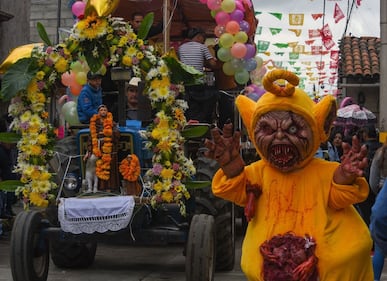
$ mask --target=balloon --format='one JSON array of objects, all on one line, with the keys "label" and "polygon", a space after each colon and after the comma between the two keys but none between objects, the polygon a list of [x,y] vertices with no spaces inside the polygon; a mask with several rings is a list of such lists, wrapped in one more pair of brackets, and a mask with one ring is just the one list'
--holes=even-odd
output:
[{"label": "balloon", "polygon": [[225,29],[225,27],[220,25],[217,25],[214,30],[214,34],[218,37],[220,37],[223,33],[224,35]]},{"label": "balloon", "polygon": [[75,72],[79,72],[84,71],[84,67],[80,61],[75,61],[71,63],[70,68],[72,70]]},{"label": "balloon", "polygon": [[246,44],[246,47],[247,51],[245,56],[244,59],[247,59],[254,58],[255,54],[256,54],[256,50],[255,45],[251,44]]},{"label": "balloon", "polygon": [[87,83],[87,76],[85,72],[81,71],[82,72],[78,72],[76,75],[76,82],[81,85],[83,85]]},{"label": "balloon", "polygon": [[235,43],[231,48],[231,50],[230,51],[232,56],[236,58],[243,58],[246,54],[247,50],[246,46],[242,43]]},{"label": "balloon", "polygon": [[263,63],[263,59],[261,57],[257,56],[256,55],[255,59],[257,62],[257,69],[260,69],[262,67]]},{"label": "balloon", "polygon": [[221,9],[225,12],[230,13],[234,11],[236,7],[235,1],[233,0],[223,0],[220,7],[221,7]]},{"label": "balloon", "polygon": [[221,1],[219,0],[207,0],[207,7],[211,10],[216,10],[220,8]]},{"label": "balloon", "polygon": [[70,87],[70,90],[73,95],[78,96],[80,93],[82,89],[82,85],[79,84],[75,81],[72,82],[74,83],[71,83],[69,87]]},{"label": "balloon", "polygon": [[229,33],[225,33],[220,36],[219,41],[221,47],[229,48],[233,45],[234,41],[234,36]]},{"label": "balloon", "polygon": [[43,46],[43,43],[32,43],[34,44],[29,44],[20,46],[13,49],[8,56],[2,63],[0,66],[0,74],[1,74],[5,73],[8,68],[19,60],[19,59],[31,57],[31,53],[34,48],[36,47]]},{"label": "balloon", "polygon": [[85,11],[85,15],[90,15],[94,12],[96,12],[98,16],[103,17],[103,16],[107,16],[113,13],[116,9],[120,1],[121,0],[88,0]]},{"label": "balloon", "polygon": [[231,62],[225,62],[222,67],[223,72],[227,75],[231,76],[235,74],[235,69],[232,65]]},{"label": "balloon", "polygon": [[74,3],[71,8],[72,12],[78,19],[82,19],[84,16],[86,5],[87,4],[82,1],[78,1]]},{"label": "balloon", "polygon": [[243,20],[244,18],[244,12],[238,9],[235,9],[230,15],[230,20],[233,20],[239,22]]},{"label": "balloon", "polygon": [[241,10],[243,12],[245,12],[245,9],[241,1],[237,1],[237,0],[235,2],[236,5],[236,9]]},{"label": "balloon", "polygon": [[234,69],[237,70],[243,69],[244,65],[244,60],[236,58],[232,58],[230,61]]},{"label": "balloon", "polygon": [[199,1],[203,4],[207,4],[207,0],[201,0]]},{"label": "balloon", "polygon": [[237,83],[242,85],[248,82],[249,78],[249,74],[247,70],[243,69],[242,70],[235,72],[235,80]]},{"label": "balloon", "polygon": [[245,61],[245,67],[247,71],[254,71],[252,70],[256,69],[257,65],[257,63],[255,59],[253,58],[251,58]]},{"label": "balloon", "polygon": [[62,107],[62,111],[61,109],[62,114],[67,122],[71,125],[79,124],[80,123],[77,112],[77,106],[76,102],[72,101],[68,101],[70,102],[66,102]]},{"label": "balloon", "polygon": [[247,32],[241,31],[237,32],[234,36],[235,42],[244,43],[246,43],[248,39],[248,37],[246,33]]},{"label": "balloon", "polygon": [[229,61],[232,57],[230,52],[230,48],[225,48],[221,47],[217,52],[217,56],[219,59],[220,60],[224,62]]},{"label": "balloon", "polygon": [[71,77],[69,72],[64,72],[61,77],[61,83],[65,86],[69,86],[71,81]]},{"label": "balloon", "polygon": [[234,21],[229,21],[226,25],[225,27],[227,32],[232,34],[236,34],[240,30],[240,26],[238,22]]},{"label": "balloon", "polygon": [[215,19],[217,24],[219,25],[223,25],[227,24],[227,23],[230,19],[230,17],[228,13],[221,11],[220,11],[216,14]]},{"label": "balloon", "polygon": [[240,30],[245,31],[247,33],[249,32],[250,28],[250,26],[248,22],[244,20],[243,20],[239,22]]}]

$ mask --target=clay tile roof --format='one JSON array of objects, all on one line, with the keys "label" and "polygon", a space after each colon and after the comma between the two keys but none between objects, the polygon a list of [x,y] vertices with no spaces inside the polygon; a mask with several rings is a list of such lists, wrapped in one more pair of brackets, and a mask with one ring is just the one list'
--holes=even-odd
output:
[{"label": "clay tile roof", "polygon": [[379,82],[380,74],[379,56],[381,47],[381,42],[380,38],[374,37],[360,37],[360,38],[349,36],[341,38],[339,45],[340,46],[339,71],[340,78],[347,78],[353,81],[364,82],[368,83],[373,82]]}]

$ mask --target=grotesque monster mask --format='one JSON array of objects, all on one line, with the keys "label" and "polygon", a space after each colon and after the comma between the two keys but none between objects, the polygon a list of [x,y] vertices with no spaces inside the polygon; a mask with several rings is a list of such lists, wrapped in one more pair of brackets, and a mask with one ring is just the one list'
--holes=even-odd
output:
[{"label": "grotesque monster mask", "polygon": [[[326,141],[329,135],[336,113],[337,108],[335,99],[332,95],[327,95],[317,103],[313,102],[311,98],[302,90],[295,87],[299,84],[299,79],[294,73],[284,70],[277,69],[270,72],[263,78],[262,83],[267,92],[256,102],[245,96],[239,96],[236,100],[236,104],[248,132],[249,136],[261,158],[266,160],[274,167],[284,172],[288,172],[305,166],[314,156],[321,143]],[[275,81],[282,79],[287,82],[284,86],[280,86]]]}]

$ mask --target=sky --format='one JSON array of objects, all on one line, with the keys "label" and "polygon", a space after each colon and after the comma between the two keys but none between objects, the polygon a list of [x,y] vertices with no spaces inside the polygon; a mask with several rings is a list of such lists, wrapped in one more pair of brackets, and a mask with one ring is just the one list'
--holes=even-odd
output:
[{"label": "sky", "polygon": [[[260,40],[271,42],[267,53],[257,54],[266,62],[271,59],[289,70],[295,70],[291,67],[299,67],[304,74],[316,65],[314,61],[325,61],[325,69],[326,75],[307,76],[305,82],[305,89],[310,90],[316,82],[315,79],[327,76],[321,83],[327,86],[322,90],[322,94],[335,90],[335,85],[329,82],[329,77],[333,77],[337,76],[329,66],[331,60],[329,54],[324,56],[316,55],[301,55],[295,64],[289,65],[289,54],[293,50],[290,48],[279,48],[272,44],[296,42],[300,45],[304,45],[307,52],[314,45],[322,45],[322,39],[309,37],[309,30],[321,29],[323,25],[323,18],[314,19],[312,15],[324,13],[324,0],[253,0],[256,16],[259,21],[258,27],[261,27],[261,33],[255,36],[256,42]],[[360,6],[354,5],[348,24],[345,35],[349,35],[357,37],[365,36],[380,37],[380,1],[386,0],[361,0]],[[328,24],[332,34],[332,39],[335,45],[328,50],[338,50],[338,43],[345,31],[345,27],[348,19],[347,13],[353,0],[325,0],[325,13],[324,24]],[[296,27],[289,24],[289,14],[304,14],[304,24]],[[336,23],[333,16],[335,4],[337,4],[345,17]],[[297,36],[294,31],[289,31],[289,29],[298,29],[302,33]],[[305,44],[305,41],[314,39],[314,41],[311,45]],[[272,14],[282,14],[281,20]],[[280,30],[278,34],[273,34],[273,30]],[[313,72],[317,74],[318,70],[314,67]],[[270,62],[266,65],[270,68]],[[323,50],[327,50],[324,46]],[[311,63],[310,67],[307,63]]]}]

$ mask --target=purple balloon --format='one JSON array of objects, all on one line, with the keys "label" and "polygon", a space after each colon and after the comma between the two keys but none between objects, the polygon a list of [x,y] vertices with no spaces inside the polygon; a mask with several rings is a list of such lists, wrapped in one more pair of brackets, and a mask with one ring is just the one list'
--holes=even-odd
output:
[{"label": "purple balloon", "polygon": [[239,22],[240,28],[240,30],[245,31],[247,33],[249,32],[250,28],[250,26],[248,22],[244,20],[243,20]]},{"label": "purple balloon", "polygon": [[245,56],[244,59],[248,60],[248,59],[256,57],[255,56],[256,52],[256,48],[254,44],[245,44],[247,51]]},{"label": "purple balloon", "polygon": [[236,9],[231,13],[230,14],[230,19],[238,22],[242,21],[244,18],[244,12],[238,9]]}]

